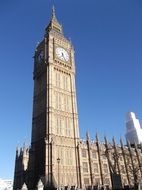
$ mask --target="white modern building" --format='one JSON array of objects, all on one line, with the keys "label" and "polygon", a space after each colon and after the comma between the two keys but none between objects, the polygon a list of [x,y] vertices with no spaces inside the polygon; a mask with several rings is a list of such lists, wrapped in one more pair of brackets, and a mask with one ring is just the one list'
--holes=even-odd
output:
[{"label": "white modern building", "polygon": [[13,190],[13,181],[12,180],[8,180],[0,179],[0,190]]},{"label": "white modern building", "polygon": [[137,119],[135,113],[133,112],[129,112],[128,114],[127,112],[126,121],[126,140],[127,140],[131,143],[129,144],[134,144],[134,143],[138,144],[142,143],[142,128],[141,128],[139,120]]}]

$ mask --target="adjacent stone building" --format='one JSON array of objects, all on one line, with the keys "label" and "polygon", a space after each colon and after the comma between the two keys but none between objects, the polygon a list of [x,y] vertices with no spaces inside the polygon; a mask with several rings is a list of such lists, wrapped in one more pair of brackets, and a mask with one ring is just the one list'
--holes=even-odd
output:
[{"label": "adjacent stone building", "polygon": [[45,34],[43,39],[36,48],[34,58],[34,71],[33,75],[34,83],[33,109],[32,124],[32,133],[31,146],[27,148],[26,146],[16,151],[16,155],[14,181],[14,190],[20,189],[25,187],[30,190],[36,190],[38,187],[46,189],[57,187],[74,186],[81,188],[92,186],[117,186],[132,185],[140,179],[142,173],[141,169],[142,149],[135,148],[131,148],[128,142],[128,146],[124,146],[122,140],[120,145],[116,145],[114,138],[112,143],[108,143],[106,138],[104,139],[104,143],[100,143],[97,134],[93,141],[91,141],[88,132],[85,141],[80,139],[78,121],[78,117],[76,97],[75,76],[75,68],[74,49],[72,43],[64,37],[63,30],[56,17],[54,8],[53,8],[50,22],[45,30]]}]

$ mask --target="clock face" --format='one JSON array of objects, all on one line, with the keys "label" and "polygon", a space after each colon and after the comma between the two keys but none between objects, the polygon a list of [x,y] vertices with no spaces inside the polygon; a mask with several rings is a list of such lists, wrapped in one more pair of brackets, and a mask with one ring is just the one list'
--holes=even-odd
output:
[{"label": "clock face", "polygon": [[43,61],[44,55],[43,51],[39,51],[41,52],[38,54],[38,62],[39,62]]},{"label": "clock face", "polygon": [[55,51],[55,52],[57,56],[60,60],[68,62],[67,61],[69,60],[69,56],[68,52],[64,49],[60,47],[57,47]]}]

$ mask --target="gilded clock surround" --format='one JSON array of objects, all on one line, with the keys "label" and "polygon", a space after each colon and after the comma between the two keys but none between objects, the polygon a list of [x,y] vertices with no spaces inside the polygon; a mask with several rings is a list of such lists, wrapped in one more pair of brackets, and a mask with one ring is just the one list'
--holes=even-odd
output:
[{"label": "gilded clock surround", "polygon": [[55,52],[56,57],[60,59],[60,60],[65,62],[69,62],[69,53],[67,52],[68,51],[61,47],[56,47]]}]

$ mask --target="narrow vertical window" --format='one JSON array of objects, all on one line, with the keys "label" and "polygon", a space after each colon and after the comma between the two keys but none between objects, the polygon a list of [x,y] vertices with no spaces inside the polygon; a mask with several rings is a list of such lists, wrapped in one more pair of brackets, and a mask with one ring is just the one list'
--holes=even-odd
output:
[{"label": "narrow vertical window", "polygon": [[56,124],[57,134],[59,134],[59,119],[57,115],[56,120]]},{"label": "narrow vertical window", "polygon": [[58,73],[58,86],[60,89],[60,73]]},{"label": "narrow vertical window", "polygon": [[63,75],[63,87],[65,90],[65,75]]},{"label": "narrow vertical window", "polygon": [[60,122],[59,120],[60,124],[59,122],[60,128],[60,133],[62,136],[62,118],[60,116]]},{"label": "narrow vertical window", "polygon": [[70,127],[70,118],[68,118],[68,136],[70,137],[71,136]]},{"label": "narrow vertical window", "polygon": [[88,163],[87,162],[83,162],[83,172],[88,173]]},{"label": "narrow vertical window", "polygon": [[64,95],[64,111],[67,111],[67,106],[66,95]]},{"label": "narrow vertical window", "polygon": [[86,149],[82,149],[82,157],[86,158],[87,156],[87,154]]},{"label": "narrow vertical window", "polygon": [[61,103],[62,105],[61,98],[61,94],[59,92],[59,110],[61,110]]},{"label": "narrow vertical window", "polygon": [[94,163],[94,173],[99,173],[99,170],[98,163]]},{"label": "narrow vertical window", "polygon": [[108,168],[107,164],[103,164],[104,172],[104,173],[108,173]]},{"label": "narrow vertical window", "polygon": [[58,87],[58,73],[56,71],[56,78],[55,81],[56,79],[55,85],[56,83],[56,87]]},{"label": "narrow vertical window", "polygon": [[66,135],[68,135],[68,125],[67,116],[65,119],[65,125]]}]

